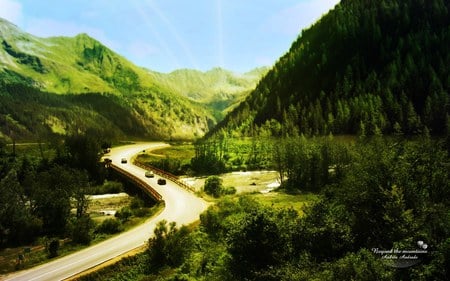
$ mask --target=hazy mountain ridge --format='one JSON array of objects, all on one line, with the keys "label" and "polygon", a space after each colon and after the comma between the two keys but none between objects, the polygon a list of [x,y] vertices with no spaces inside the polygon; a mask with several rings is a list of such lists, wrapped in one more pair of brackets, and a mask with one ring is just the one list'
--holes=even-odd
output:
[{"label": "hazy mountain ridge", "polygon": [[213,109],[223,114],[215,114],[220,119],[231,109],[244,99],[247,94],[256,87],[257,83],[268,71],[268,67],[261,67],[242,74],[233,72],[220,68],[214,68],[208,71],[204,72],[192,69],[182,69],[176,70],[167,74],[149,71],[150,75],[162,85],[181,95],[186,97],[193,101],[209,105]]},{"label": "hazy mountain ridge", "polygon": [[[40,38],[22,31],[15,25],[0,18],[0,79],[7,84],[16,83],[27,85],[48,93],[67,94],[92,94],[95,98],[87,99],[96,102],[115,95],[119,99],[113,102],[128,112],[136,124],[130,123],[129,125],[145,129],[129,130],[120,125],[119,134],[126,134],[132,131],[135,137],[143,136],[157,138],[175,138],[190,139],[203,136],[222,116],[221,111],[248,92],[256,83],[255,75],[237,79],[236,89],[231,90],[226,83],[222,84],[223,91],[212,90],[207,81],[211,81],[209,73],[199,74],[194,70],[183,70],[184,76],[152,72],[133,64],[86,34],[80,34],[74,37],[60,37]],[[91,106],[83,102],[82,107],[91,112],[95,116],[101,115],[116,123],[120,120],[102,110],[100,106]],[[183,88],[195,89],[200,94],[208,93],[208,98],[188,98],[184,93]],[[70,120],[61,117],[57,123],[68,130],[55,129],[54,133],[70,132]],[[209,103],[217,98],[225,102],[225,107],[217,109]],[[15,89],[23,89],[19,87],[11,87],[5,90],[12,99],[17,93],[13,93]],[[25,133],[18,134],[29,137],[33,134],[33,128],[22,128]],[[18,108],[14,109],[3,108],[4,115],[11,111],[21,112]],[[227,71],[221,69],[220,73],[226,73],[226,77],[232,77]],[[71,109],[79,110],[79,104]],[[207,82],[196,85],[199,80]],[[105,126],[112,128],[118,124]],[[10,134],[4,131],[5,136]],[[50,122],[43,121],[46,125]],[[27,103],[33,102],[27,99]],[[245,80],[250,78],[251,82]]]}]

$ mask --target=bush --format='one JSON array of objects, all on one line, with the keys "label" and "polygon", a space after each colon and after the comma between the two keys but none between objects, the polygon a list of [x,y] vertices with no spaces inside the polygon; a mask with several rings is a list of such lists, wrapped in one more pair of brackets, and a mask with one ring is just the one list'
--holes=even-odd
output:
[{"label": "bush", "polygon": [[237,190],[236,189],[235,187],[224,187],[222,191],[222,194],[226,195],[230,195],[235,194]]},{"label": "bush", "polygon": [[222,193],[223,186],[222,184],[222,180],[220,177],[216,176],[211,176],[207,178],[204,185],[204,190],[207,194],[217,198],[218,196],[219,198]]},{"label": "bush", "polygon": [[158,223],[154,231],[155,236],[149,239],[148,249],[147,253],[149,261],[147,270],[149,272],[167,265],[167,266],[174,267],[180,266],[188,255],[192,246],[192,242],[189,229],[185,226],[177,228],[175,222],[168,223],[164,219]]},{"label": "bush", "polygon": [[129,219],[133,214],[132,210],[127,206],[120,209],[120,210],[116,212],[115,217],[120,219],[121,221],[125,222],[129,220]]},{"label": "bush", "polygon": [[91,191],[90,193],[94,194],[92,195],[103,194],[116,193],[120,193],[124,191],[123,185],[121,182],[111,181],[105,181],[103,185],[94,187]]},{"label": "bush", "polygon": [[91,235],[91,230],[93,227],[94,223],[90,217],[88,216],[83,216],[71,222],[71,233],[72,241],[75,243],[85,244],[86,245],[90,243],[92,238]]},{"label": "bush", "polygon": [[206,193],[216,198],[222,196],[222,195],[235,194],[237,190],[233,187],[224,187],[222,184],[222,180],[220,177],[216,176],[211,176],[206,179],[204,187],[205,194]]},{"label": "bush", "polygon": [[47,245],[48,257],[48,258],[52,258],[58,256],[58,252],[60,244],[58,239],[54,239]]},{"label": "bush", "polygon": [[134,197],[131,202],[130,204],[130,208],[133,210],[138,209],[144,207],[144,205],[145,205],[143,200],[139,198],[135,197]]},{"label": "bush", "polygon": [[147,216],[150,212],[148,208],[137,208],[139,209],[134,209],[133,212],[134,216],[139,217],[143,217]]},{"label": "bush", "polygon": [[117,233],[121,231],[121,221],[114,218],[109,218],[105,220],[97,227],[97,232],[99,233],[112,234]]}]

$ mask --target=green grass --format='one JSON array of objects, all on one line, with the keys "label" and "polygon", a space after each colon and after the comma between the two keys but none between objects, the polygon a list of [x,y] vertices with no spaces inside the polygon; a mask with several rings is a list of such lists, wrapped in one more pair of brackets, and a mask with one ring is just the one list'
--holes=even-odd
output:
[{"label": "green grass", "polygon": [[162,158],[168,157],[172,159],[177,159],[183,162],[190,161],[195,155],[195,149],[193,144],[182,144],[180,145],[173,145],[169,147],[155,150],[150,151],[152,152],[147,152],[138,156],[138,160],[150,161],[155,160],[159,160]]},{"label": "green grass", "polygon": [[305,214],[303,211],[305,206],[309,205],[318,200],[318,195],[311,193],[302,194],[296,195],[292,195],[280,192],[270,192],[263,194],[259,193],[255,193],[251,195],[254,198],[263,204],[267,206],[271,206],[271,207],[280,209],[285,208],[292,208],[297,211],[301,215]]}]

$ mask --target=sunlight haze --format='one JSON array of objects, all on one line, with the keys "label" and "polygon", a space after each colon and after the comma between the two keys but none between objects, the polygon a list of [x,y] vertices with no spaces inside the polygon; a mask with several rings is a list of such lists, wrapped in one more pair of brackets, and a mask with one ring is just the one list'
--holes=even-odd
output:
[{"label": "sunlight haze", "polygon": [[221,67],[239,72],[244,72],[263,65],[270,66],[289,49],[290,45],[297,37],[303,29],[308,27],[339,2],[339,0],[287,0],[281,1],[265,0],[261,1],[213,0],[177,1],[145,0],[141,1],[71,0],[65,1],[47,0],[43,1],[21,0],[0,0],[0,16],[10,21],[27,32],[40,37],[59,36],[74,36],[80,33],[86,33],[138,65],[160,72],[168,72],[182,68],[192,68],[205,71],[215,67]]}]

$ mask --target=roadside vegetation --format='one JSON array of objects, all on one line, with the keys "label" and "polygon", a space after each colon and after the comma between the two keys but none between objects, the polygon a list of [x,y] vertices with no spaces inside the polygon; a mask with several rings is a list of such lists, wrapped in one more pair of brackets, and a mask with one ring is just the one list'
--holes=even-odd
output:
[{"label": "roadside vegetation", "polygon": [[132,188],[114,180],[107,180],[110,176],[99,162],[101,142],[87,136],[80,135],[68,137],[58,144],[37,144],[0,147],[0,273],[5,273],[43,263],[49,259],[76,251],[91,244],[99,242],[140,223],[160,210],[162,206],[148,199],[144,200],[138,197],[131,197],[125,194],[125,199],[117,200],[113,198],[93,199],[88,195],[123,192]]},{"label": "roadside vegetation", "polygon": [[170,147],[159,149],[153,150],[150,152],[143,152],[137,156],[136,160],[142,163],[147,164],[170,173],[177,176],[191,173],[190,172],[190,160],[194,155],[194,148],[192,144],[183,144],[174,143]]},{"label": "roadside vegetation", "polygon": [[[111,267],[85,277],[80,280],[342,280],[347,279],[366,280],[369,275],[375,280],[445,280],[448,275],[450,224],[448,217],[450,207],[447,199],[450,195],[448,142],[444,139],[434,139],[425,134],[408,140],[402,137],[362,137],[346,144],[312,138],[295,137],[279,140],[281,159],[272,158],[273,164],[281,164],[285,178],[277,196],[271,194],[221,195],[215,204],[201,215],[199,225],[195,227],[179,226],[169,222],[160,222],[149,242],[148,250],[138,256],[121,261],[119,267]],[[374,248],[384,249],[417,250],[419,241],[429,244],[427,253],[420,257],[417,265],[400,270],[374,252]],[[294,207],[291,203],[297,202],[302,203]]]},{"label": "roadside vegetation", "polygon": [[273,168],[270,161],[272,150],[272,144],[270,138],[258,137],[234,138],[221,135],[223,136],[207,141],[201,139],[191,144],[174,144],[169,147],[153,151],[150,153],[142,153],[138,155],[137,160],[169,172],[176,175],[214,175],[226,172],[236,171],[257,170],[263,170]]}]

